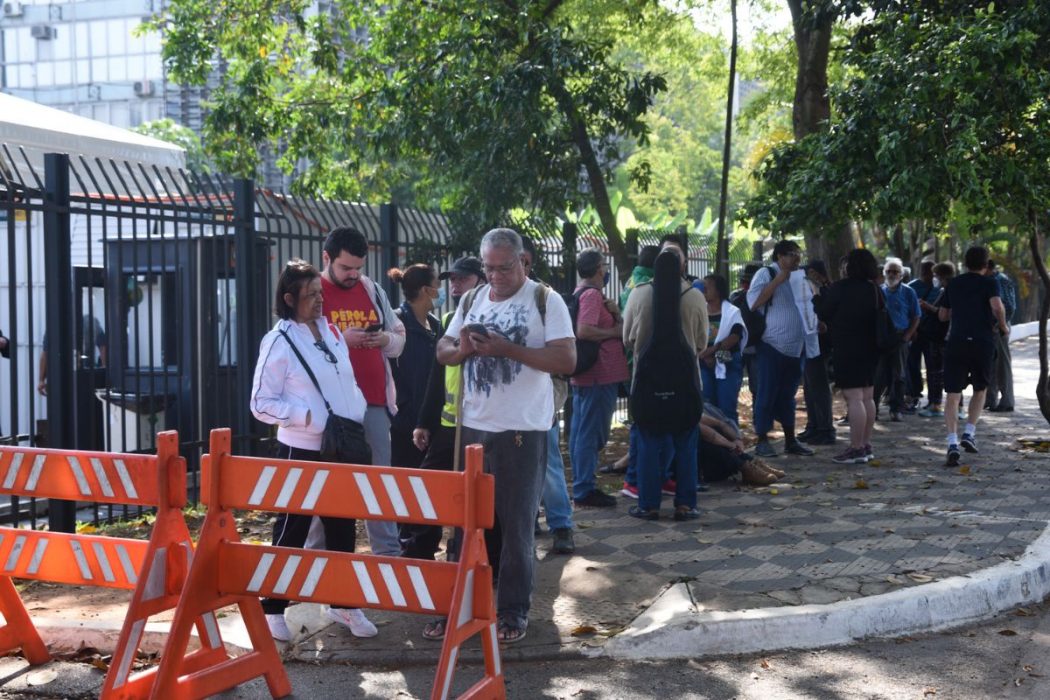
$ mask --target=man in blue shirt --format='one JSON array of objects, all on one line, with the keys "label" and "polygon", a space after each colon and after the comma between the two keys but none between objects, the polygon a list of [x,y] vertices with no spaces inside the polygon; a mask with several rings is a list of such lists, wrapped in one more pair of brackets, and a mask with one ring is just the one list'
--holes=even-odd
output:
[{"label": "man in blue shirt", "polygon": [[909,345],[915,336],[920,318],[920,310],[917,295],[911,288],[902,284],[903,264],[900,258],[889,257],[885,262],[883,272],[885,280],[881,288],[886,302],[887,309],[900,338],[900,343],[893,349],[881,355],[876,372],[874,391],[875,405],[879,405],[883,391],[887,391],[892,421],[899,422],[904,404],[905,382],[905,368]]},{"label": "man in blue shirt", "polygon": [[[924,387],[922,369],[923,359],[925,362],[927,375],[931,370],[931,342],[918,331],[909,348],[907,359],[907,398],[903,412],[910,413],[917,409]],[[941,291],[935,282],[933,269],[935,264],[934,260],[926,260],[921,263],[919,276],[907,284],[916,294],[920,308],[921,318],[937,314],[935,303]]]},{"label": "man in blue shirt", "polygon": [[[1014,408],[1012,361],[1009,345],[1009,336],[998,333],[994,333],[994,341],[997,351],[994,370],[989,378],[988,388],[985,400],[985,409],[995,412],[1012,412]],[[1014,283],[1003,273],[994,260],[989,259],[985,271],[985,275],[994,279],[998,282],[1006,319],[1010,323],[1016,308],[1016,289]]]},{"label": "man in blue shirt", "polygon": [[[755,455],[764,458],[776,457],[777,453],[768,440],[768,433],[772,430],[774,419],[781,423],[785,439],[784,453],[810,457],[815,453],[799,441],[795,434],[795,397],[801,380],[804,360],[820,355],[815,312],[812,305],[812,292],[801,270],[801,251],[798,244],[789,240],[780,240],[773,249],[773,264],[758,271],[754,276],[747,294],[747,301],[751,309],[765,315],[766,326],[757,350],[757,370],[758,382],[754,413],[754,428],[758,438]],[[792,284],[793,275],[797,282]]]}]

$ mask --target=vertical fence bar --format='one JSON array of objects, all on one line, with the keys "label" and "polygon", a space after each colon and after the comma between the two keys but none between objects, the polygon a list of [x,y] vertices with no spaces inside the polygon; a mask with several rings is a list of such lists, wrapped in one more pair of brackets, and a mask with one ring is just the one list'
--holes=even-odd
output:
[{"label": "vertical fence bar", "polygon": [[380,278],[377,282],[381,281],[394,308],[400,306],[400,288],[384,273],[398,264],[398,244],[399,240],[398,225],[398,215],[397,204],[387,203],[380,206],[380,218],[381,252],[382,268],[379,273]]},{"label": "vertical fence bar", "polygon": [[256,288],[258,281],[252,278],[256,269],[255,190],[253,181],[248,179],[238,179],[233,182],[235,252],[236,260],[235,275],[236,301],[239,321],[237,330],[238,336],[236,379],[237,394],[234,409],[237,420],[237,434],[248,436],[253,426],[249,410],[254,357],[265,329],[258,329],[256,306],[258,302]]},{"label": "vertical fence bar", "polygon": [[[45,261],[48,347],[47,404],[49,447],[76,448],[72,443],[74,434],[74,389],[73,354],[75,343],[73,336],[74,324],[69,322],[69,311],[73,296],[72,284],[69,167],[69,157],[65,154],[47,153],[45,157],[45,239],[48,251]],[[51,500],[49,506],[49,526],[52,531],[71,532],[75,531],[75,502]]]}]

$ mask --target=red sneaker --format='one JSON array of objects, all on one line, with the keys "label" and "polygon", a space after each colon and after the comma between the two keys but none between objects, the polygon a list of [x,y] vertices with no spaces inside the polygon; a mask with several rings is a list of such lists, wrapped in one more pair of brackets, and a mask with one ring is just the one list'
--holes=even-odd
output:
[{"label": "red sneaker", "polygon": [[630,498],[637,499],[639,498],[637,485],[631,485],[625,481],[622,488],[620,492],[623,496]]},{"label": "red sneaker", "polygon": [[673,479],[669,479],[665,481],[661,487],[661,494],[666,495],[672,496],[676,495],[676,481]]}]

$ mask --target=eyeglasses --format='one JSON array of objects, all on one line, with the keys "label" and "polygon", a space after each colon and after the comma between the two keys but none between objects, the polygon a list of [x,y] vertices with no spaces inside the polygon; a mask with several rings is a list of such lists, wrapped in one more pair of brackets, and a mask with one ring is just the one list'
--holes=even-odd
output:
[{"label": "eyeglasses", "polygon": [[483,265],[483,269],[486,275],[491,275],[496,273],[501,274],[508,274],[516,267],[519,261],[515,261],[499,266]]},{"label": "eyeglasses", "polygon": [[338,360],[334,353],[329,348],[323,340],[317,340],[314,344],[315,347],[323,352],[327,361],[333,364],[337,364]]}]

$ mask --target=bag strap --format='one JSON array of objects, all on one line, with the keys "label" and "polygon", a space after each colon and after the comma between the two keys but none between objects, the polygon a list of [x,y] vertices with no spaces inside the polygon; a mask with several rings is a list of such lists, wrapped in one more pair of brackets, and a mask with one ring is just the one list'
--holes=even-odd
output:
[{"label": "bag strap", "polygon": [[329,415],[335,415],[329,403],[325,397],[318,381],[309,364],[305,359],[288,334],[283,330],[277,331],[284,337],[303,366],[321,396]]}]

